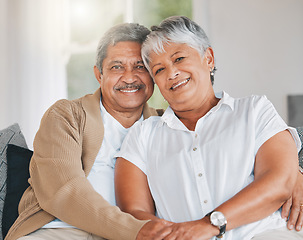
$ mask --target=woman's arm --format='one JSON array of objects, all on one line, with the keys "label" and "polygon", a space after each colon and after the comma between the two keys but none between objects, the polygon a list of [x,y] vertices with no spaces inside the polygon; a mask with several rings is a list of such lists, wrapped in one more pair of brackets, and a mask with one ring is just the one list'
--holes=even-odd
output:
[{"label": "woman's arm", "polygon": [[[268,216],[281,207],[282,204],[290,197],[296,181],[297,175],[297,154],[296,147],[291,135],[288,131],[284,131],[277,134],[264,143],[260,148],[256,156],[255,163],[255,180],[249,185],[229,200],[215,209],[224,214],[227,220],[227,230],[231,230],[240,226],[260,220]],[[208,239],[219,234],[219,230],[214,228],[210,223],[209,217],[206,216],[200,220],[175,224],[172,228],[172,233],[167,236],[164,240],[170,240],[182,236],[182,239],[197,239],[201,240]]]},{"label": "woman's arm", "polygon": [[[227,231],[240,226],[260,220],[268,216],[281,207],[282,204],[290,197],[296,181],[297,175],[297,152],[295,144],[291,135],[288,131],[284,131],[277,134],[268,140],[262,145],[257,153],[255,161],[255,180],[249,185],[233,197],[215,209],[224,214],[227,220]],[[154,218],[155,207],[148,187],[146,175],[134,165],[121,158],[117,160],[115,180],[117,203],[123,211],[129,212],[140,219],[149,219]],[[207,216],[200,220],[173,224],[171,233],[165,239],[175,239],[177,236],[183,239],[208,239],[215,235],[219,234],[219,230],[210,224],[209,217]]]},{"label": "woman's arm", "polygon": [[133,164],[122,158],[117,158],[115,166],[115,186],[116,202],[119,207],[123,211],[131,214],[138,219],[143,220],[147,220],[151,219],[152,221],[146,223],[138,233],[137,240],[149,239],[160,240],[165,238],[171,231],[171,223],[162,219],[157,218],[155,215],[155,208],[153,200],[148,185],[146,175],[137,167]]},{"label": "woman's arm", "polygon": [[117,158],[115,169],[115,186],[116,202],[122,211],[132,214],[135,217],[142,220],[153,219],[158,219],[155,215],[155,207],[153,199],[150,192],[148,184],[146,175],[137,167],[133,164],[123,158]]},{"label": "woman's arm", "polygon": [[217,210],[223,212],[228,221],[227,230],[228,230],[262,219],[266,217],[281,207],[282,204],[290,197],[296,181],[298,168],[297,163],[297,152],[295,143],[289,131],[286,130],[273,136],[262,145],[258,151],[255,160],[255,168],[254,170],[255,180],[232,198],[217,208]]}]

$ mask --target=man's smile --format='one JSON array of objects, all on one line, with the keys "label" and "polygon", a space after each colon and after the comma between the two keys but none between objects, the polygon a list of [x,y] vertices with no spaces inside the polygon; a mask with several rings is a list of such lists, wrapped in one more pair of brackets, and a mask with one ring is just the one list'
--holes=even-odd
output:
[{"label": "man's smile", "polygon": [[138,91],[140,89],[136,88],[138,89],[122,89],[119,91],[126,93],[133,93]]},{"label": "man's smile", "polygon": [[129,83],[131,84],[127,84],[123,86],[115,86],[114,89],[123,93],[134,93],[145,87],[145,85],[143,84],[133,83]]}]

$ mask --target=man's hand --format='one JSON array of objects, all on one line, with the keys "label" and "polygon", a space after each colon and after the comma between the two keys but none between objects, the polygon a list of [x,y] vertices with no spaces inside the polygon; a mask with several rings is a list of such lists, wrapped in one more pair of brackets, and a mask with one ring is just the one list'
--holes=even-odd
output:
[{"label": "man's hand", "polygon": [[215,227],[210,224],[208,217],[206,217],[200,220],[192,221],[180,223],[174,223],[171,227],[172,232],[167,236],[163,239],[166,240],[207,240],[216,235],[219,234],[219,230]]},{"label": "man's hand", "polygon": [[293,191],[292,196],[287,202],[285,202],[282,208],[282,217],[285,219],[289,218],[288,222],[287,227],[291,230],[295,228],[298,232],[302,229],[303,219],[303,176],[299,171],[298,174],[297,181]]},{"label": "man's hand", "polygon": [[136,240],[161,240],[165,238],[171,231],[170,225],[171,227],[172,223],[161,219],[156,219],[155,220],[151,220],[151,221],[146,223],[140,230],[136,238]]}]

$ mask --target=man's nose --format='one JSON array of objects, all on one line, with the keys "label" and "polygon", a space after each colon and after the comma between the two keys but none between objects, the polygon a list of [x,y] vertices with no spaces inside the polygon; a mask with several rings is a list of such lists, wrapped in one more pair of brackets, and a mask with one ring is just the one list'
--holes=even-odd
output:
[{"label": "man's nose", "polygon": [[124,73],[123,74],[123,81],[128,82],[126,83],[131,83],[135,81],[136,81],[136,75],[134,71],[132,70],[134,69],[126,69]]}]

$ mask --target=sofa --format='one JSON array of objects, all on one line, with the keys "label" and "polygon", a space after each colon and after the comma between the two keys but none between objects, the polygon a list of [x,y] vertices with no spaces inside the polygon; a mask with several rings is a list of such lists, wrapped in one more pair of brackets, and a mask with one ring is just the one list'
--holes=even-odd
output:
[{"label": "sofa", "polygon": [[[18,216],[18,204],[24,191],[29,185],[28,181],[29,175],[29,165],[33,152],[28,149],[26,142],[19,125],[18,124],[14,124],[0,131],[0,240],[4,239],[10,227]],[[303,143],[301,149],[298,155],[299,157],[299,164],[303,169]],[[303,141],[303,127],[296,128],[302,143]]]}]

